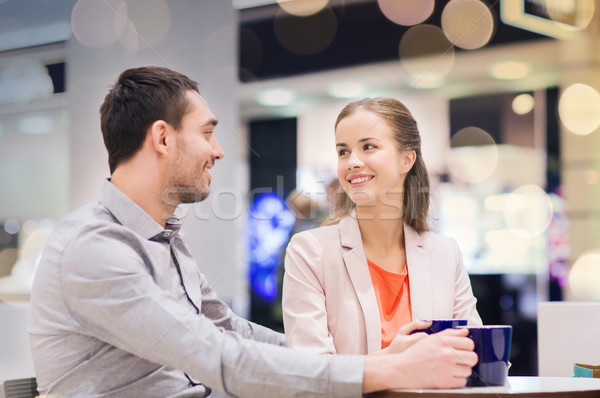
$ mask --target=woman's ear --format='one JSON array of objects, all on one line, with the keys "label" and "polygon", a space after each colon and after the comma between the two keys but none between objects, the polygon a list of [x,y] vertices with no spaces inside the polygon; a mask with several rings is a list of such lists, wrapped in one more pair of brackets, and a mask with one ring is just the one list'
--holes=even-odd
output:
[{"label": "woman's ear", "polygon": [[162,120],[157,120],[150,126],[149,130],[149,137],[151,141],[152,146],[156,152],[162,156],[166,156],[168,152],[168,146],[169,124]]},{"label": "woman's ear", "polygon": [[413,150],[409,151],[407,151],[402,154],[401,161],[401,173],[405,174],[409,172],[413,166],[416,160],[416,152]]}]

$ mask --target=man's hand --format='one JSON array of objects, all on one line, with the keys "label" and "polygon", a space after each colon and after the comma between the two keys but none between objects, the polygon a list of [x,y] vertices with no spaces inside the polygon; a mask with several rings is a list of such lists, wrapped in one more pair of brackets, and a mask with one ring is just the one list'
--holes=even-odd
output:
[{"label": "man's hand", "polygon": [[477,362],[477,355],[473,352],[474,344],[468,337],[468,329],[447,329],[439,333],[428,335],[421,334],[412,344],[404,348],[401,352],[384,355],[368,355],[365,359],[365,366],[363,384],[363,393],[386,389],[417,388],[454,388],[463,387],[466,383],[466,379],[471,373],[471,369]]}]

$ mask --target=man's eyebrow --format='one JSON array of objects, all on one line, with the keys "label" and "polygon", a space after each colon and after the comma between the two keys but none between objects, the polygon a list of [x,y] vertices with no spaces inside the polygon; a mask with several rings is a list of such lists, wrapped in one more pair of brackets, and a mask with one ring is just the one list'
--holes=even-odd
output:
[{"label": "man's eyebrow", "polygon": [[204,125],[208,126],[209,125],[215,127],[217,126],[218,122],[218,120],[214,118],[210,118]]}]

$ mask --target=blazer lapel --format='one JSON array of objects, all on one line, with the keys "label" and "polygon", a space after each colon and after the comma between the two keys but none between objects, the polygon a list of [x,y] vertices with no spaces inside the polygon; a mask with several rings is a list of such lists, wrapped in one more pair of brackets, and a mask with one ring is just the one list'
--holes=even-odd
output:
[{"label": "blazer lapel", "polygon": [[431,282],[431,269],[429,261],[430,254],[425,248],[423,236],[411,227],[405,224],[404,229],[405,246],[409,280],[412,317],[413,320],[428,320],[432,319],[433,311],[433,303],[430,290]]},{"label": "blazer lapel", "polygon": [[340,221],[339,226],[341,245],[349,250],[342,256],[361,307],[366,325],[367,349],[369,353],[377,351],[381,349],[381,325],[378,306],[372,285],[371,278],[363,248],[362,241],[358,224],[355,213],[353,211],[349,216]]}]

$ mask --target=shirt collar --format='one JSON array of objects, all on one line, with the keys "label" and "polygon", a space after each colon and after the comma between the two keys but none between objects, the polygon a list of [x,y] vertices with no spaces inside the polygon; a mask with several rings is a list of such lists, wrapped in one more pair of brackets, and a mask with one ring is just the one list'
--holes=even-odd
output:
[{"label": "shirt collar", "polygon": [[132,230],[146,239],[159,240],[164,240],[168,241],[174,237],[180,230],[182,223],[178,218],[171,216],[167,221],[166,228],[162,228],[151,216],[107,179],[104,183],[102,187],[99,199],[100,203],[105,206],[122,225]]}]

